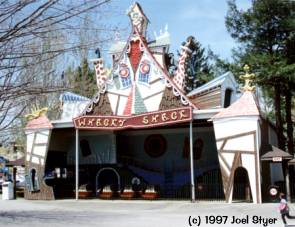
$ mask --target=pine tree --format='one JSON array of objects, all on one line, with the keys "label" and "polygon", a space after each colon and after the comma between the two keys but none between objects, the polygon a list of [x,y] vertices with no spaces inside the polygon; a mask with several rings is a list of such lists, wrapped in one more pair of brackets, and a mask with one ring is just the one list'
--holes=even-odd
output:
[{"label": "pine tree", "polygon": [[191,36],[187,38],[187,43],[190,39],[191,40],[189,45],[188,48],[192,51],[186,59],[184,64],[186,76],[185,79],[185,85],[184,89],[186,93],[190,92],[194,89],[206,83],[212,79],[213,79],[212,67],[209,63],[209,59],[208,54],[205,53],[205,49],[201,45],[194,37]]},{"label": "pine tree", "polygon": [[284,121],[283,108],[285,108],[286,121],[287,125],[288,145],[288,149],[291,154],[294,150],[293,139],[293,125],[291,115],[291,101],[294,94],[295,86],[295,23],[295,2],[290,0],[253,0],[252,5],[249,9],[245,11],[237,9],[236,2],[232,0],[228,2],[229,8],[226,18],[226,25],[231,36],[241,44],[240,52],[236,62],[238,64],[243,64],[248,63],[258,74],[257,82],[260,86],[268,90],[268,93],[273,95],[276,124],[278,139],[278,144],[281,149],[285,149],[285,140],[283,132]]},{"label": "pine tree", "polygon": [[96,82],[95,78],[95,74],[94,70],[90,69],[89,64],[86,58],[83,58],[79,66],[75,69],[73,69],[69,68],[66,73],[70,79],[69,81],[71,89],[73,92],[86,97],[90,98],[94,95],[97,90]]}]

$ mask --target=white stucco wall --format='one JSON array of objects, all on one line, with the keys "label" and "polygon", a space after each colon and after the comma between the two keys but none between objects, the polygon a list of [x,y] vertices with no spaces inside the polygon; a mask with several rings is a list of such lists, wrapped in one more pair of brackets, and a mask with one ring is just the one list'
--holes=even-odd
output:
[{"label": "white stucco wall", "polygon": [[[240,135],[241,134],[256,131],[256,136],[254,139],[253,135],[247,135],[236,138],[230,139],[228,141],[222,150],[237,151],[242,151],[251,152],[248,154],[241,154],[242,162],[242,166],[247,170],[249,178],[253,200],[254,204],[258,202],[258,196],[256,191],[260,191],[258,192],[261,193],[260,184],[256,185],[256,175],[258,178],[258,182],[260,182],[260,167],[259,158],[256,160],[254,155],[255,145],[257,154],[256,152],[257,157],[259,157],[260,138],[259,118],[255,116],[251,117],[240,117],[221,119],[216,119],[213,121],[214,125],[215,139],[219,140],[223,138]],[[233,163],[234,153],[223,153],[224,161],[219,157],[220,165],[225,167],[225,161],[230,168]],[[217,149],[220,149],[223,141],[219,141],[221,142],[217,142]],[[232,188],[231,191],[229,201],[230,203],[232,199]],[[258,168],[258,172],[257,174],[255,166],[259,167]],[[253,151],[253,156],[251,153]]]},{"label": "white stucco wall", "polygon": [[51,129],[36,129],[32,130],[26,130],[27,141],[26,154],[26,161],[31,162],[38,165],[44,165],[44,162],[49,143],[51,133]]},{"label": "white stucco wall", "polygon": [[258,117],[235,117],[237,118],[217,119],[213,121],[214,125],[215,138],[218,139],[222,138],[252,131],[257,130],[257,125]]}]

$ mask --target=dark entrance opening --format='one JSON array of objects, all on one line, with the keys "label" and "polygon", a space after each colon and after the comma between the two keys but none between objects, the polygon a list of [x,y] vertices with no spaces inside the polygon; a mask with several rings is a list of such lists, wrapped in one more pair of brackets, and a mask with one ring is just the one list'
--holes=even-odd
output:
[{"label": "dark entrance opening", "polygon": [[242,201],[247,202],[251,202],[252,200],[251,190],[250,185],[248,173],[246,169],[242,167],[238,167],[235,171],[234,179],[233,192],[233,201],[237,201],[241,202]]},{"label": "dark entrance opening", "polygon": [[98,192],[104,188],[104,187],[109,186],[110,188],[113,192],[117,192],[121,189],[120,182],[120,177],[118,173],[115,169],[106,167],[108,168],[102,168],[102,169],[98,171],[96,178],[96,192]]}]

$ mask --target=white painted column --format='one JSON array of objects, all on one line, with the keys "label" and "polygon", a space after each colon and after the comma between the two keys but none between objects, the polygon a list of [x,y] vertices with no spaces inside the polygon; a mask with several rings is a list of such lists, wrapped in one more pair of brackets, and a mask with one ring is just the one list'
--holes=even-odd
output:
[{"label": "white painted column", "polygon": [[262,173],[260,157],[261,138],[261,133],[260,120],[258,120],[257,122],[256,139],[255,143],[256,145],[256,153],[257,169],[258,185],[257,183],[258,190],[257,188],[258,193],[257,198],[257,203],[260,204],[262,203],[262,199],[261,182],[261,177]]},{"label": "white painted column", "polygon": [[289,167],[287,161],[284,162],[286,162],[285,166],[286,164],[285,169],[285,174],[286,190],[286,194],[287,194],[286,196],[289,203],[291,203],[291,196],[290,187],[290,183],[289,178],[290,180],[289,175]]},{"label": "white painted column", "polygon": [[76,180],[75,184],[77,185],[75,185],[76,191],[75,189],[76,195],[76,200],[78,200],[79,196],[79,191],[78,193],[79,185],[79,131],[80,130],[76,129],[76,140],[75,157],[75,167],[76,177],[75,182]]},{"label": "white painted column", "polygon": [[194,167],[193,150],[193,135],[192,122],[194,121],[191,121],[190,124],[190,160],[191,176],[191,202],[195,202],[195,192],[194,175]]}]

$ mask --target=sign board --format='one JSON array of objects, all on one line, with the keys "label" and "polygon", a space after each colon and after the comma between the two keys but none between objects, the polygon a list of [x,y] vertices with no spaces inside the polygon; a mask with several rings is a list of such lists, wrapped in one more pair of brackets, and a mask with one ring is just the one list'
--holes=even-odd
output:
[{"label": "sign board", "polygon": [[271,187],[269,190],[269,194],[272,196],[277,196],[278,194],[278,189],[275,187]]},{"label": "sign board", "polygon": [[272,160],[274,162],[282,162],[282,157],[273,157]]},{"label": "sign board", "polygon": [[192,107],[186,107],[184,108],[180,108],[161,111],[154,112],[150,112],[143,114],[127,116],[84,116],[78,117],[73,119],[75,128],[79,129],[92,130],[120,130],[130,128],[136,129],[156,127],[170,125],[179,123],[188,122],[192,120]]}]

